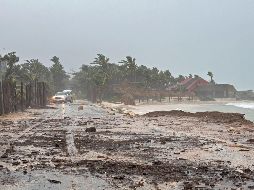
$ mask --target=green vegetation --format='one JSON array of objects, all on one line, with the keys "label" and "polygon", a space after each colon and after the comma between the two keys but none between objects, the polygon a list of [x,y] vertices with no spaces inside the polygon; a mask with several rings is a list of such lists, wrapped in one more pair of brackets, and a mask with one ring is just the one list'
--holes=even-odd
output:
[{"label": "green vegetation", "polygon": [[3,77],[4,80],[10,80],[14,82],[20,82],[29,83],[35,81],[40,81],[47,82],[48,86],[49,86],[50,94],[52,94],[65,88],[66,84],[68,83],[69,77],[64,70],[64,69],[59,60],[55,55],[51,60],[54,64],[49,68],[45,66],[37,59],[26,60],[25,63],[18,64],[19,60],[19,56],[16,56],[16,52],[12,52],[2,56],[0,54],[0,63],[6,63],[7,67],[5,73]]},{"label": "green vegetation", "polygon": [[38,59],[33,59],[29,60],[25,60],[27,61],[25,63],[20,65],[19,73],[18,74],[21,78],[23,81],[27,82],[31,82],[36,80],[39,81],[44,81],[49,83],[50,81],[50,76],[51,78],[50,72],[47,67],[46,67],[41,63],[40,63]]},{"label": "green vegetation", "polygon": [[138,88],[135,93],[143,91],[148,89],[161,90],[165,90],[169,85],[173,85],[186,78],[184,76],[180,76],[177,78],[173,77],[169,70],[161,71],[154,67],[151,69],[143,65],[138,66],[136,63],[136,59],[130,56],[127,56],[126,59],[120,61],[119,64],[110,63],[110,59],[105,56],[99,53],[92,64],[87,65],[83,65],[79,72],[73,73],[73,77],[71,80],[71,84],[73,88],[79,96],[82,96],[94,101],[105,99],[115,99],[114,97],[118,95],[114,92],[114,87],[118,86],[122,86],[127,83]]},{"label": "green vegetation", "polygon": [[60,62],[60,59],[58,57],[54,56],[51,60],[53,63],[53,64],[49,69],[50,73],[52,78],[51,77],[52,83],[52,90],[55,92],[62,91],[65,86],[67,83],[69,79],[69,77],[66,73],[64,69],[64,68]]},{"label": "green vegetation", "polygon": [[[117,63],[111,63],[109,58],[102,54],[97,54],[97,55],[92,63],[86,65],[82,65],[79,71],[72,73],[72,78],[67,74],[59,58],[55,56],[50,59],[52,63],[51,67],[47,67],[37,59],[26,60],[24,63],[19,63],[19,58],[14,51],[3,56],[0,55],[0,61],[7,63],[7,69],[4,78],[9,80],[20,81],[27,83],[37,80],[47,82],[50,88],[51,95],[66,88],[71,88],[79,98],[86,98],[94,102],[104,100],[102,99],[111,100],[119,100],[122,95],[127,93],[129,97],[134,95],[139,97],[148,97],[148,91],[163,92],[170,86],[177,86],[177,84],[187,78],[196,78],[200,76],[190,74],[186,76],[181,75],[174,77],[169,70],[160,70],[155,67],[149,68],[144,65],[138,65],[135,58],[128,56]],[[207,75],[211,77],[211,82],[213,82],[213,73],[209,71]],[[135,93],[130,93],[125,89],[131,89],[135,91]]]},{"label": "green vegetation", "polygon": [[5,79],[12,80],[16,77],[16,73],[17,74],[19,70],[19,66],[16,64],[19,60],[19,57],[16,56],[16,52],[12,52],[10,53],[9,53],[5,55],[0,57],[1,61],[5,62],[7,64],[7,68],[5,74]]}]

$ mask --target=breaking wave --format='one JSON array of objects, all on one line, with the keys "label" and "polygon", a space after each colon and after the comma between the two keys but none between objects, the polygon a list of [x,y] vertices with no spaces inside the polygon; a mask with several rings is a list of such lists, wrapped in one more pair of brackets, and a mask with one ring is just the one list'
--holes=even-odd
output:
[{"label": "breaking wave", "polygon": [[240,103],[231,103],[225,104],[229,106],[234,106],[240,108],[249,109],[253,109],[254,111],[254,103],[246,102],[247,103],[242,102]]}]

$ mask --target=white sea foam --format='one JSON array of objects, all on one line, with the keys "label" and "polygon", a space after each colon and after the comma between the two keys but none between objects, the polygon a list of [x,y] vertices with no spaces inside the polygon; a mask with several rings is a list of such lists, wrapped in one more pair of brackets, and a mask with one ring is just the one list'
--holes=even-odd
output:
[{"label": "white sea foam", "polygon": [[229,106],[234,106],[240,108],[249,109],[253,109],[254,111],[254,103],[248,102],[243,102],[239,103],[231,103],[225,104]]}]

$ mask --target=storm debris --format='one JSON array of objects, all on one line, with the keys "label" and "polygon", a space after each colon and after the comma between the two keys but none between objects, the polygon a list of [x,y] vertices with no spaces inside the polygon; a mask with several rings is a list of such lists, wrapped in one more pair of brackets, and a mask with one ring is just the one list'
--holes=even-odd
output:
[{"label": "storm debris", "polygon": [[[28,125],[43,122],[39,117],[25,122],[15,122],[4,121],[4,127],[0,128],[1,146],[5,147],[1,152],[0,179],[0,185],[7,184],[6,178],[10,179],[8,185],[17,185],[19,180],[29,183],[26,179],[35,177],[30,173],[37,172],[44,172],[50,188],[56,184],[63,185],[70,179],[64,179],[59,176],[68,173],[72,179],[81,176],[83,180],[89,176],[93,180],[103,179],[110,185],[108,189],[126,189],[130,188],[159,189],[169,189],[169,187],[181,189],[215,189],[236,188],[250,189],[254,186],[253,181],[254,172],[253,145],[253,136],[250,125],[237,129],[242,133],[234,133],[239,123],[248,123],[239,116],[232,118],[236,115],[223,115],[203,113],[195,116],[180,112],[161,112],[151,113],[144,117],[135,116],[131,118],[125,115],[115,116],[101,109],[90,106],[85,107],[84,110],[77,110],[76,106],[71,105],[66,108],[63,118],[61,112],[45,117],[43,125],[39,125],[18,138],[15,137],[26,129]],[[58,171],[58,176],[47,176],[51,171]],[[224,121],[217,124],[216,121],[221,119]],[[231,133],[229,129],[235,129]],[[74,149],[75,153],[70,154]],[[79,186],[82,183],[78,181]]]},{"label": "storm debris", "polygon": [[96,132],[96,128],[94,127],[89,127],[88,129],[87,127],[85,131],[88,132]]},{"label": "storm debris", "polygon": [[52,183],[57,184],[61,184],[61,181],[48,179],[49,182]]}]

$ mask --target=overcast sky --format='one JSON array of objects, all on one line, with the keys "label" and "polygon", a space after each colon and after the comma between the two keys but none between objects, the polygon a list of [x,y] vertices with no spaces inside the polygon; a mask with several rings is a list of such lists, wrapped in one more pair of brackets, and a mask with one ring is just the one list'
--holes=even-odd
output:
[{"label": "overcast sky", "polygon": [[234,83],[238,89],[254,89],[254,0],[0,0],[0,54],[10,51],[16,51],[22,61],[31,58],[37,58],[46,65],[50,65],[49,59],[54,55],[59,56],[63,64],[67,70],[78,70],[82,64],[87,64],[92,62],[97,53],[101,53],[110,58],[112,62],[118,62],[127,55],[135,57],[139,65],[143,64],[151,67],[155,66],[161,69],[169,69],[173,75],[183,74],[188,75],[189,73],[198,74],[208,79],[207,72],[212,71],[215,76],[215,81],[219,83]]}]

